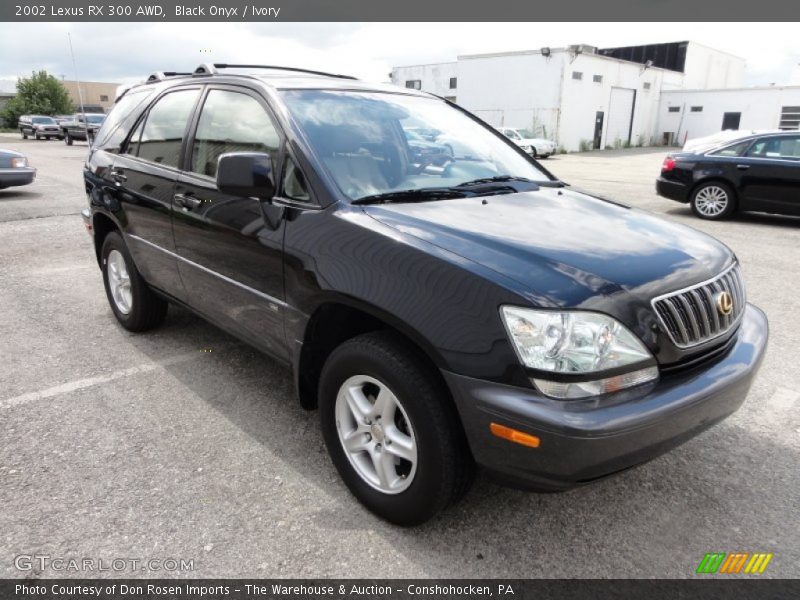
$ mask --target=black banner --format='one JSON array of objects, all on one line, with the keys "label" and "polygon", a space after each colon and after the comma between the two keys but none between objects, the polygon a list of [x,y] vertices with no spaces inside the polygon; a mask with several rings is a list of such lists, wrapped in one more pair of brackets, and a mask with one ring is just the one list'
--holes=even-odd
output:
[{"label": "black banner", "polygon": [[794,21],[798,16],[796,3],[779,0],[729,0],[723,4],[715,0],[672,0],[668,2],[648,0],[574,0],[567,2],[504,0],[407,0],[400,2],[365,0],[276,0],[270,2],[257,2],[253,0],[52,0],[40,1],[4,0],[0,5],[0,21],[57,22],[105,21],[203,22],[293,21],[297,22],[346,21],[374,22],[383,21],[493,22],[516,21],[713,21]]},{"label": "black banner", "polygon": [[539,580],[492,579],[488,580],[251,580],[224,579],[220,580],[123,580],[79,579],[7,580],[0,581],[0,598],[38,600],[173,600],[177,599],[228,600],[300,600],[321,599],[342,600],[467,600],[489,598],[521,600],[635,599],[658,600],[666,599],[717,600],[783,600],[800,596],[800,580],[738,579],[709,579],[686,580],[565,580],[561,579]]}]

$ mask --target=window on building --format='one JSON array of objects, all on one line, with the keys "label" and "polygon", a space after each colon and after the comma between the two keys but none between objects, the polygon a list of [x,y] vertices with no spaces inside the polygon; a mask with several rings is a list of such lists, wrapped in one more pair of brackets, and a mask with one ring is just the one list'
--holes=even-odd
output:
[{"label": "window on building", "polygon": [[456,89],[457,87],[457,78],[455,77],[451,77],[449,80],[449,89]]},{"label": "window on building", "polygon": [[675,113],[681,112],[680,111],[680,107],[678,106],[672,106],[668,107],[668,112]]},{"label": "window on building", "polygon": [[704,111],[702,106],[691,106],[690,111],[695,113]]},{"label": "window on building", "polygon": [[646,90],[650,90],[651,88],[651,83],[649,82],[644,82],[643,85],[643,89]]},{"label": "window on building", "polygon": [[603,80],[603,76],[601,75],[593,75],[593,82],[598,83],[602,83]]},{"label": "window on building", "polygon": [[109,99],[108,95],[100,95],[100,101],[103,102],[108,102],[109,100]]},{"label": "window on building", "polygon": [[787,106],[782,107],[780,123],[779,124],[779,129],[788,130],[800,129],[800,106]]},{"label": "window on building", "polygon": [[421,80],[408,80],[404,83],[406,88],[420,90],[421,88]]},{"label": "window on building", "polygon": [[572,79],[575,80],[582,80],[583,74],[582,72],[574,71],[572,73]]}]

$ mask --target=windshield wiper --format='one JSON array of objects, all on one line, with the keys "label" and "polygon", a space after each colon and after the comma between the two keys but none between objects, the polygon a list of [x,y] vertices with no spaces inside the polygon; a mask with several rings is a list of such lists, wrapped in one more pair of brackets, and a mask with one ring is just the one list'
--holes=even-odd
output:
[{"label": "windshield wiper", "polygon": [[486,177],[462,183],[456,186],[457,188],[476,186],[476,185],[496,183],[511,182],[519,182],[536,184],[537,182],[527,178],[511,176],[509,175],[500,175],[502,176]]},{"label": "windshield wiper", "polygon": [[379,204],[397,202],[420,202],[447,199],[463,198],[471,195],[466,192],[450,188],[418,188],[413,189],[376,194],[367,196],[353,200],[351,204],[356,205]]}]

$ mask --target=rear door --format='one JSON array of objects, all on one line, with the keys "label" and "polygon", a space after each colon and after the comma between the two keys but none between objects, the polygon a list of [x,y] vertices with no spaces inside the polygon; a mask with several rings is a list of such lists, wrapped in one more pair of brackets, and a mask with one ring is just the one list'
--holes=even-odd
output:
[{"label": "rear door", "polygon": [[184,295],[177,269],[171,222],[171,203],[182,157],[182,144],[201,93],[201,86],[171,90],[159,97],[140,119],[129,139],[116,159],[108,176],[116,188],[115,197],[120,204],[126,241],[138,268],[148,283],[178,298]]},{"label": "rear door", "polygon": [[760,210],[785,214],[800,214],[800,134],[783,136],[771,136],[758,139],[752,144],[743,158],[737,162],[737,169],[740,173],[740,191],[745,207],[751,210]]},{"label": "rear door", "polygon": [[282,248],[284,228],[283,209],[262,205],[258,199],[231,196],[218,191],[215,180],[218,159],[225,152],[265,152],[271,156],[274,176],[278,179],[282,138],[279,128],[263,98],[253,90],[237,86],[212,85],[206,92],[187,145],[184,169],[177,181],[173,201],[173,224],[179,271],[185,287],[189,304],[221,325],[234,331],[263,350],[282,359],[287,357],[283,326],[284,312],[283,261]]}]

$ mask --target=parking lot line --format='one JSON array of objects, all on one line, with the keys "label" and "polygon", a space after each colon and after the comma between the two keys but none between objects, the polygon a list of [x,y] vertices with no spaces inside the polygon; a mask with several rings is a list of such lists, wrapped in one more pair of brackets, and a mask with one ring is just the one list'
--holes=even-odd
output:
[{"label": "parking lot line", "polygon": [[115,371],[107,374],[75,380],[41,390],[20,395],[0,401],[0,410],[58,396],[138,374],[150,372],[198,358],[202,353],[195,351],[195,352],[179,354],[164,360],[145,363],[132,367]]}]

